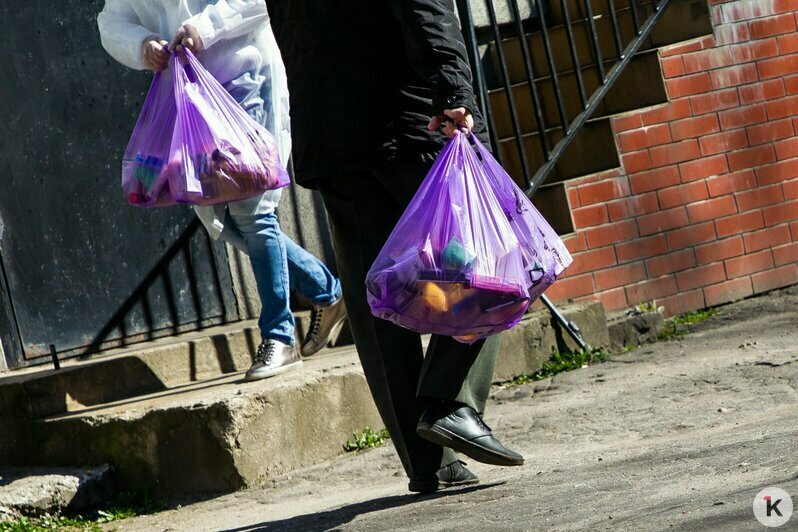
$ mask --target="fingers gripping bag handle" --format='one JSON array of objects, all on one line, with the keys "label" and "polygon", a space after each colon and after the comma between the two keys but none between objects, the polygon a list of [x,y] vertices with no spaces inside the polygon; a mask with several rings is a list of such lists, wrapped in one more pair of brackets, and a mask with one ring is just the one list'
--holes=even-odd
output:
[{"label": "fingers gripping bag handle", "polygon": [[441,334],[469,343],[514,326],[521,319],[529,304],[529,296],[525,286],[524,259],[517,239],[466,135],[460,134],[448,142],[383,247],[366,277],[367,295],[373,314],[418,332]]},{"label": "fingers gripping bag handle", "polygon": [[163,171],[170,152],[173,132],[175,128],[177,113],[172,82],[172,71],[158,72],[154,77],[123,157],[122,166],[122,187],[127,201],[132,205],[140,207],[156,207],[174,204]]},{"label": "fingers gripping bag handle", "polygon": [[533,204],[527,196],[501,166],[486,147],[472,133],[471,138],[480,157],[485,176],[491,184],[520,243],[527,263],[528,285],[530,296],[533,300],[541,295],[562,273],[572,262],[572,257],[558,235]]},{"label": "fingers gripping bag handle", "polygon": [[264,127],[249,116],[246,112],[190,52],[186,50],[186,65],[174,55],[172,62],[175,72],[174,89],[178,113],[168,165],[168,176],[171,192],[177,201],[201,205],[225,203],[258,195],[264,191],[279,188],[290,184],[290,180],[280,160],[275,139]]}]

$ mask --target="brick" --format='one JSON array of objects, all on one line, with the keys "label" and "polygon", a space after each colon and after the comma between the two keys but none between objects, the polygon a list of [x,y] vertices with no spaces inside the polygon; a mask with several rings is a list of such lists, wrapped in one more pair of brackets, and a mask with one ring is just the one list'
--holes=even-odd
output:
[{"label": "brick", "polygon": [[636,152],[622,154],[621,157],[622,166],[627,174],[631,174],[651,169],[651,160],[648,150],[643,150]]},{"label": "brick", "polygon": [[767,207],[762,209],[765,224],[767,227],[794,220],[798,220],[798,201],[791,201],[769,207]]},{"label": "brick", "polygon": [[675,295],[658,301],[659,304],[665,308],[665,317],[669,317],[683,314],[705,308],[705,303],[703,290],[698,289],[692,291]]},{"label": "brick", "polygon": [[761,40],[729,46],[728,49],[732,64],[741,64],[757,60],[763,60],[780,55],[777,39],[771,38],[772,39]]},{"label": "brick", "polygon": [[730,46],[692,52],[681,56],[677,56],[670,59],[675,59],[679,58],[683,59],[682,68],[683,73],[690,74],[729,66],[735,63]]},{"label": "brick", "polygon": [[715,220],[716,230],[718,238],[723,238],[729,236],[753,231],[764,227],[764,219],[761,210],[754,210],[744,213],[730,216]]},{"label": "brick", "polygon": [[712,90],[713,86],[710,77],[708,73],[700,73],[666,80],[665,83],[668,95],[671,99],[675,99],[696,94],[706,93]]},{"label": "brick", "polygon": [[798,157],[798,137],[788,139],[779,141],[774,143],[777,159],[781,161],[782,160]]},{"label": "brick", "polygon": [[684,270],[695,266],[696,260],[694,253],[692,249],[687,249],[653,258],[646,261],[646,268],[649,278],[655,278],[664,275]]},{"label": "brick", "polygon": [[725,265],[727,278],[731,279],[773,268],[774,266],[773,256],[770,249],[766,249],[759,252],[738,257],[726,260]]},{"label": "brick", "polygon": [[627,299],[631,305],[639,302],[660,299],[676,294],[678,290],[674,275],[670,275],[651,280],[648,280],[626,287]]},{"label": "brick", "polygon": [[641,261],[600,271],[594,272],[594,277],[596,289],[600,291],[606,290],[638,282],[646,278],[646,273],[644,265]]},{"label": "brick", "polygon": [[741,65],[737,65],[730,67],[714,70],[709,72],[712,88],[716,90],[748,84],[758,81],[758,70],[755,63],[748,63]]},{"label": "brick", "polygon": [[608,291],[595,293],[593,297],[600,302],[606,311],[609,312],[626,308],[628,305],[624,288],[617,288]]},{"label": "brick", "polygon": [[729,169],[726,156],[723,153],[718,155],[711,156],[680,164],[679,166],[681,178],[683,182],[688,182],[713,176],[727,173]]},{"label": "brick", "polygon": [[545,291],[547,296],[556,301],[562,301],[589,294],[591,294],[595,291],[592,273],[589,273],[560,279]]},{"label": "brick", "polygon": [[715,26],[715,40],[717,45],[720,46],[736,43],[746,42],[750,40],[750,33],[749,22],[745,22],[719,25]]},{"label": "brick", "polygon": [[782,13],[794,11],[798,11],[798,0],[773,0],[773,7],[774,13]]},{"label": "brick", "polygon": [[764,101],[771,100],[783,97],[786,93],[784,84],[781,79],[772,79],[767,81],[739,87],[739,100],[742,105],[748,105]]},{"label": "brick", "polygon": [[686,226],[689,222],[685,207],[678,207],[673,209],[665,210],[653,214],[637,217],[637,223],[640,235],[644,236],[661,233],[670,229]]},{"label": "brick", "polygon": [[674,207],[707,199],[709,195],[705,181],[692,182],[694,183],[683,184],[665,189],[657,191],[659,204],[662,209],[669,209]]},{"label": "brick", "polygon": [[640,114],[644,125],[651,125],[663,123],[681,119],[691,116],[691,104],[689,99],[685,98],[684,99],[676,100],[669,103]]},{"label": "brick", "polygon": [[739,212],[743,212],[783,201],[783,191],[780,183],[768,186],[755,188],[753,190],[736,193],[735,196]]},{"label": "brick", "polygon": [[757,0],[753,1],[734,2],[721,5],[722,20],[727,23],[753,19],[763,17],[774,14],[772,1],[767,1]]},{"label": "brick", "polygon": [[766,110],[769,119],[772,120],[798,115],[798,96],[791,96],[772,101],[766,103]]},{"label": "brick", "polygon": [[643,125],[641,117],[639,113],[635,113],[613,118],[612,121],[612,128],[617,133],[642,127]]},{"label": "brick", "polygon": [[798,199],[798,179],[795,179],[782,183],[783,193],[786,200]]},{"label": "brick", "polygon": [[668,145],[654,147],[650,149],[651,160],[653,168],[689,161],[700,157],[700,152],[697,140],[691,139]]},{"label": "brick", "polygon": [[741,129],[734,130],[705,136],[699,138],[699,143],[702,156],[709,156],[748,147],[748,138],[745,130]]},{"label": "brick", "polygon": [[784,119],[782,120],[772,121],[764,124],[748,127],[747,130],[750,146],[754,146],[778,140],[792,137],[794,133],[791,119]]},{"label": "brick", "polygon": [[660,255],[667,251],[667,245],[665,237],[661,235],[657,235],[652,237],[638,239],[634,241],[616,245],[615,247],[618,262],[622,263]]},{"label": "brick", "polygon": [[661,57],[669,57],[677,55],[680,55],[694,51],[700,50],[704,47],[701,39],[695,39],[693,40],[684,42],[668,46],[661,49],[660,52]]},{"label": "brick", "polygon": [[798,241],[798,222],[795,222],[790,224],[790,228],[792,233],[792,237],[793,241]]},{"label": "brick", "polygon": [[702,224],[694,225],[680,229],[673,230],[666,235],[668,245],[671,250],[679,250],[691,246],[710,241],[715,239],[716,235],[713,222],[707,222]]},{"label": "brick", "polygon": [[785,88],[786,94],[791,95],[798,93],[798,75],[786,77],[783,81]]},{"label": "brick", "polygon": [[761,185],[781,182],[790,180],[794,178],[798,177],[798,159],[789,159],[769,165],[760,167],[755,170],[758,182]]},{"label": "brick", "polygon": [[745,126],[755,124],[766,122],[768,118],[766,110],[765,104],[755,104],[755,105],[722,111],[719,114],[719,119],[722,130],[734,129]]},{"label": "brick", "polygon": [[732,280],[723,282],[716,285],[705,287],[704,292],[705,301],[707,306],[715,306],[745,298],[754,294],[750,277],[742,277]]},{"label": "brick", "polygon": [[771,270],[753,274],[751,278],[753,285],[754,293],[763,293],[774,289],[792,285],[798,283],[798,265],[794,264],[790,264]]},{"label": "brick", "polygon": [[596,204],[585,207],[578,208],[571,211],[575,229],[581,229],[600,225],[609,221],[607,210],[605,204]]},{"label": "brick", "polygon": [[772,249],[775,266],[780,266],[785,264],[798,263],[798,242],[794,242],[783,246],[779,246]]},{"label": "brick", "polygon": [[611,246],[595,249],[572,254],[573,262],[567,269],[568,274],[572,276],[613,266],[617,263],[615,255],[615,249]]},{"label": "brick", "polygon": [[737,209],[735,201],[733,197],[729,195],[708,200],[689,204],[687,207],[688,217],[691,223],[697,223],[720,218],[737,213]]},{"label": "brick", "polygon": [[587,244],[585,236],[583,232],[581,232],[575,235],[564,237],[563,242],[566,247],[571,254],[575,254],[587,249]]},{"label": "brick", "polygon": [[693,116],[697,116],[722,110],[737,107],[740,103],[737,88],[728,88],[730,89],[717,90],[710,93],[691,96],[689,99]]},{"label": "brick", "polygon": [[615,221],[654,212],[659,210],[659,205],[656,192],[651,192],[635,195],[610,202],[606,204],[610,221]]},{"label": "brick", "polygon": [[595,228],[587,229],[585,232],[589,248],[593,249],[620,242],[632,239],[638,236],[637,227],[634,220],[627,220],[608,224]]},{"label": "brick", "polygon": [[779,50],[780,55],[785,55],[794,53],[798,52],[798,34],[790,34],[777,37],[777,43]]},{"label": "brick", "polygon": [[624,177],[620,178],[606,179],[602,181],[579,186],[578,191],[581,206],[587,206],[596,203],[629,195],[629,186],[627,178]]},{"label": "brick", "polygon": [[758,184],[753,170],[748,169],[742,171],[718,176],[707,179],[708,189],[711,197],[715,197],[753,188]]},{"label": "brick", "polygon": [[675,56],[661,59],[661,64],[663,75],[666,79],[683,75],[685,71],[684,65],[681,56]]},{"label": "brick", "polygon": [[726,259],[743,255],[744,251],[743,240],[739,235],[734,237],[725,239],[699,246],[694,249],[697,265],[713,263]]},{"label": "brick", "polygon": [[698,117],[694,117],[676,121],[670,123],[671,136],[673,141],[683,140],[689,138],[693,138],[717,132],[720,128],[717,115],[713,114],[707,114]]},{"label": "brick", "polygon": [[752,39],[761,39],[777,35],[790,33],[796,31],[796,22],[795,17],[791,14],[786,14],[750,21],[750,34]]},{"label": "brick", "polygon": [[574,187],[566,185],[566,194],[568,205],[570,209],[576,208],[580,206],[577,189]]},{"label": "brick", "polygon": [[677,166],[670,166],[632,175],[629,177],[631,190],[633,193],[637,194],[675,185],[681,182],[681,177]]},{"label": "brick", "polygon": [[671,142],[671,131],[667,124],[660,124],[626,132],[619,134],[618,137],[621,149],[625,152],[631,152],[654,146],[665,144]]},{"label": "brick", "polygon": [[759,79],[764,80],[774,78],[781,78],[788,75],[798,73],[798,55],[790,55],[788,56],[778,57],[758,62],[757,65]]},{"label": "brick", "polygon": [[772,145],[768,144],[766,145],[730,152],[726,155],[728,159],[729,167],[730,171],[736,171],[761,166],[775,161],[775,151]]},{"label": "brick", "polygon": [[723,263],[712,263],[692,269],[677,273],[676,276],[677,283],[680,291],[686,291],[718,283],[726,280],[726,277]]},{"label": "brick", "polygon": [[785,224],[744,234],[743,239],[746,253],[750,253],[761,250],[766,248],[770,248],[788,243],[791,241],[790,231],[789,226]]}]

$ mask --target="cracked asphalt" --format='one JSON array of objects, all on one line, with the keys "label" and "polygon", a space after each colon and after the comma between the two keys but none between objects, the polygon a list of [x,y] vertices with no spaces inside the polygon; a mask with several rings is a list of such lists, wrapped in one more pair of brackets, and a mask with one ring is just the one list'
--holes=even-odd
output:
[{"label": "cracked asphalt", "polygon": [[[685,338],[648,345],[600,364],[542,381],[496,391],[485,418],[500,440],[526,455],[526,465],[513,469],[466,462],[481,478],[479,486],[424,496],[410,494],[391,446],[339,458],[269,482],[264,486],[187,505],[157,514],[112,524],[122,530],[351,530],[356,531],[415,530],[763,530],[751,511],[754,497],[765,486],[779,486],[798,499],[798,286],[722,307],[717,315],[691,328]],[[798,531],[798,516],[780,529]]]}]

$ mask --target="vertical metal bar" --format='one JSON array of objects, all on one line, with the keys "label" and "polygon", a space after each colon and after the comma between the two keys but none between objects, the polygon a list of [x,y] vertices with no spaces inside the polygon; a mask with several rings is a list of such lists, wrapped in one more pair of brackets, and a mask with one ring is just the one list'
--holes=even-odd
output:
[{"label": "vertical metal bar", "polygon": [[512,10],[516,25],[516,29],[520,45],[532,101],[538,132],[541,140],[540,144],[545,161],[549,159],[551,148],[550,142],[546,133],[546,128],[545,119],[542,112],[541,104],[535,81],[536,75],[534,63],[528,45],[521,20],[520,12],[518,4],[518,0],[509,0],[510,5]]},{"label": "vertical metal bar", "polygon": [[601,51],[591,3],[591,0],[584,0],[587,16],[588,26],[592,39],[597,70],[601,84],[603,84],[605,80],[605,74],[603,66]]},{"label": "vertical metal bar", "polygon": [[60,370],[61,368],[57,353],[56,348],[54,344],[50,344],[49,347],[52,362],[55,370]]},{"label": "vertical metal bar", "polygon": [[474,76],[474,86],[478,104],[486,120],[489,139],[494,153],[501,162],[495,123],[490,106],[487,85],[480,57],[470,4],[470,0],[457,0],[457,6],[461,24],[461,29],[466,45]]},{"label": "vertical metal bar", "polygon": [[524,182],[528,183],[530,179],[530,175],[523,138],[512,91],[512,86],[501,42],[501,37],[496,16],[495,9],[491,0],[487,0],[486,3],[499,61],[508,104],[517,147],[519,151],[520,160],[523,174]]},{"label": "vertical metal bar", "polygon": [[566,0],[560,0],[565,21],[565,29],[568,42],[578,89],[578,94],[580,98],[581,107],[584,109],[587,101],[587,97],[581,71],[581,65],[579,60],[573,33],[572,23]]},{"label": "vertical metal bar", "polygon": [[544,9],[539,9],[538,12],[540,18],[541,28],[547,60],[551,75],[555,96],[558,106],[558,110],[562,128],[564,135],[570,131],[570,125],[565,110],[560,86],[556,66],[553,57],[548,30],[547,23],[545,18]]},{"label": "vertical metal bar", "polygon": [[638,35],[640,35],[640,22],[638,17],[637,6],[636,0],[629,0],[630,9],[635,32]]},{"label": "vertical metal bar", "polygon": [[611,22],[613,31],[617,54],[619,58],[622,58],[623,52],[623,47],[620,30],[616,13],[614,4],[614,0],[607,0],[608,8],[610,15]]}]

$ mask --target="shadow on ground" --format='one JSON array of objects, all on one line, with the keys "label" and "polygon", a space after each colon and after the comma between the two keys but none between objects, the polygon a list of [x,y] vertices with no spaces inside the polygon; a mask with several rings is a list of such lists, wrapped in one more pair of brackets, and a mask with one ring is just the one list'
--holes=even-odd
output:
[{"label": "shadow on ground", "polygon": [[418,503],[459,494],[471,493],[505,484],[503,481],[475,486],[467,487],[455,490],[448,490],[426,495],[419,495],[413,494],[384,497],[347,505],[335,509],[322,512],[301,515],[277,521],[266,522],[227,530],[224,532],[250,532],[294,530],[312,532],[330,530],[351,522],[358,516],[374,512]]}]

